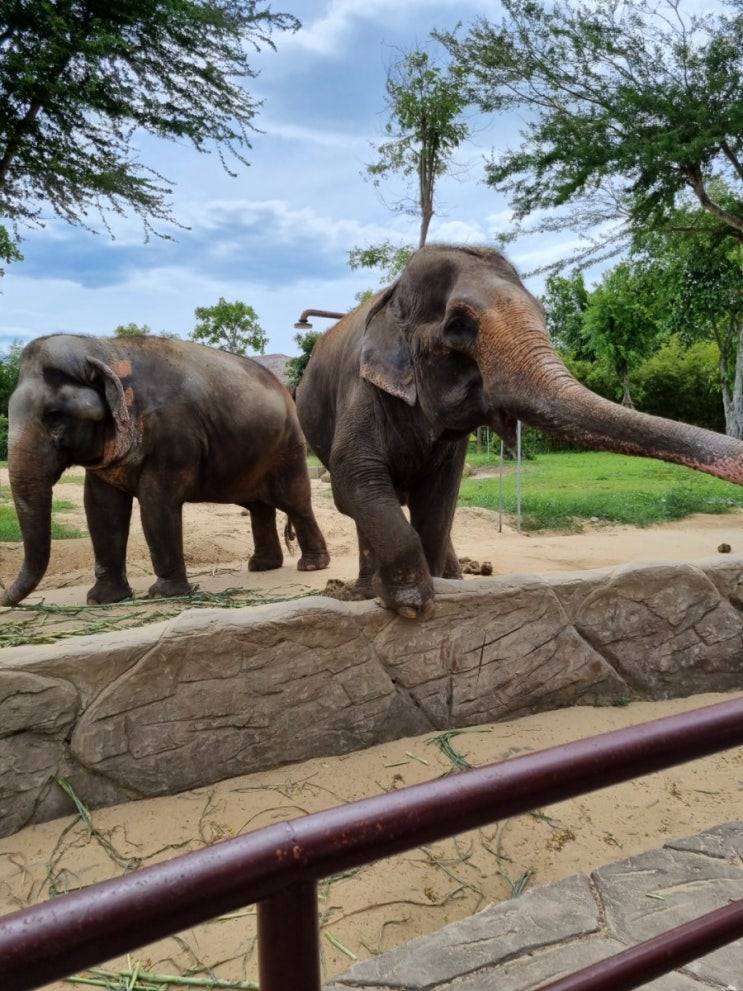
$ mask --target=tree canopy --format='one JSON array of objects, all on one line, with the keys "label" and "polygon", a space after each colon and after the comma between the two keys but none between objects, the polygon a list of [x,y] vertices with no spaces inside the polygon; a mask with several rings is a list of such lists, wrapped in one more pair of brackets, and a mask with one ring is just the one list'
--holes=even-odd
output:
[{"label": "tree canopy", "polygon": [[323,331],[311,331],[296,333],[294,339],[300,350],[300,354],[289,359],[286,364],[284,373],[288,388],[293,394],[299,385],[310,359],[314,346],[323,335]]},{"label": "tree canopy", "polygon": [[[91,227],[111,215],[134,209],[150,234],[158,222],[175,222],[169,203],[170,181],[140,160],[138,140],[143,133],[189,144],[200,153],[216,150],[227,169],[226,152],[243,164],[259,103],[248,93],[243,80],[255,77],[248,55],[272,44],[274,30],[295,30],[300,23],[290,14],[274,13],[265,0],[57,0],[5,0],[0,6],[0,218],[17,227],[40,222],[43,204],[69,223]],[[0,258],[14,260],[7,229],[0,237]]]},{"label": "tree canopy", "polygon": [[[743,439],[743,245],[723,235],[717,222],[701,211],[682,208],[672,213],[672,222],[678,232],[672,237],[654,232],[636,236],[633,243],[633,256],[647,271],[647,281],[654,286],[656,318],[670,332],[677,333],[686,343],[711,339],[717,347],[720,386],[725,414],[726,432],[732,436]],[[724,191],[718,191],[719,198],[724,199]]]},{"label": "tree canopy", "polygon": [[191,339],[235,354],[244,355],[251,351],[263,354],[269,339],[259,323],[257,314],[251,306],[240,301],[228,302],[221,296],[217,304],[211,307],[196,307],[195,313],[198,323],[189,335]]},{"label": "tree canopy", "polygon": [[[473,100],[486,112],[519,111],[524,121],[519,148],[495,152],[487,166],[487,182],[508,195],[518,221],[533,217],[533,230],[576,229],[588,234],[601,224],[603,246],[634,228],[661,228],[684,199],[694,200],[733,238],[743,242],[743,197],[739,194],[723,204],[714,195],[716,178],[739,190],[743,175],[743,0],[730,0],[726,12],[699,15],[685,11],[680,0],[599,0],[595,3],[558,2],[547,6],[530,0],[501,0],[505,15],[499,24],[478,19],[465,36],[439,35],[467,79]],[[595,232],[585,254],[596,254]]]},{"label": "tree canopy", "polygon": [[424,245],[433,214],[436,180],[448,170],[452,155],[468,135],[468,127],[461,115],[469,102],[459,67],[441,67],[426,51],[416,50],[403,55],[388,71],[386,85],[389,118],[385,126],[387,139],[376,146],[377,161],[367,166],[368,173],[377,181],[397,172],[407,179],[413,177],[415,185],[412,212],[421,215],[419,246]]}]

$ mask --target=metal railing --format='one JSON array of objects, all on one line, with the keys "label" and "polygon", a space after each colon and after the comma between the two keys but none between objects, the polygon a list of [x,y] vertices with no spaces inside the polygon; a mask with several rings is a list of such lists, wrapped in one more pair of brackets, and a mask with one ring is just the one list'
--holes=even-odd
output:
[{"label": "metal railing", "polygon": [[[257,903],[259,984],[262,991],[318,991],[321,987],[317,882],[327,876],[474,828],[743,744],[743,699],[737,699],[544,750],[264,828],[8,915],[0,920],[0,988],[4,991],[27,991],[249,904]],[[544,991],[627,991],[743,935],[743,900],[544,987]]]}]

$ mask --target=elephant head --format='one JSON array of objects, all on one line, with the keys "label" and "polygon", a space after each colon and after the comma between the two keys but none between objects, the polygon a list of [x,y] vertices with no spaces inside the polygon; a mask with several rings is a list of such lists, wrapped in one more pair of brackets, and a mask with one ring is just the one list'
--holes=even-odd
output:
[{"label": "elephant head", "polygon": [[363,378],[413,407],[418,405],[435,432],[469,431],[487,424],[512,446],[517,420],[591,448],[679,463],[743,485],[743,443],[714,432],[638,412],[604,399],[581,385],[561,361],[547,335],[542,305],[526,290],[512,266],[497,250],[485,248],[458,248],[435,245],[418,250],[397,282],[380,296],[368,312],[361,351],[360,370]]},{"label": "elephant head", "polygon": [[22,354],[18,384],[10,400],[8,462],[11,487],[24,543],[24,561],[18,576],[2,594],[0,605],[15,605],[35,588],[45,573],[50,557],[52,488],[67,467],[74,463],[95,469],[105,469],[126,459],[134,443],[136,431],[135,422],[130,409],[133,395],[122,385],[121,376],[128,372],[126,362],[107,361],[95,354],[99,346],[94,338],[75,337],[76,347],[70,347],[70,338],[46,337],[30,342]]}]

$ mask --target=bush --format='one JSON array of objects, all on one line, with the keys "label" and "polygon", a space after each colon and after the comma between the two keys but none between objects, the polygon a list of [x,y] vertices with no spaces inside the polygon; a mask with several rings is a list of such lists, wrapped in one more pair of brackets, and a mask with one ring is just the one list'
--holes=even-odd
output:
[{"label": "bush", "polygon": [[699,342],[687,347],[678,336],[673,336],[656,354],[643,363],[634,375],[633,395],[639,409],[648,413],[692,424],[725,433],[725,424],[718,367],[719,359],[716,345],[710,341]]}]

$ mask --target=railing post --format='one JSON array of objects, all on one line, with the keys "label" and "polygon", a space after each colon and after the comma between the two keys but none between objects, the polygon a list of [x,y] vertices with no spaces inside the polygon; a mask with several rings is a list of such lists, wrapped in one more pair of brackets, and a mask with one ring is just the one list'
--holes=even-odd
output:
[{"label": "railing post", "polygon": [[257,903],[258,969],[260,991],[321,991],[321,980],[318,907],[316,881],[304,881],[288,887],[278,894]]}]

